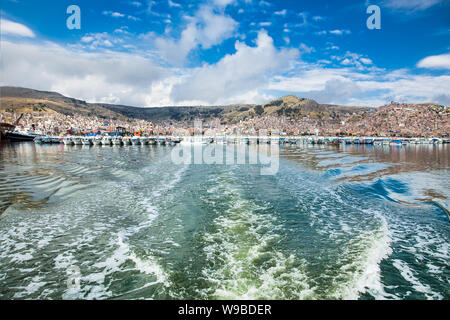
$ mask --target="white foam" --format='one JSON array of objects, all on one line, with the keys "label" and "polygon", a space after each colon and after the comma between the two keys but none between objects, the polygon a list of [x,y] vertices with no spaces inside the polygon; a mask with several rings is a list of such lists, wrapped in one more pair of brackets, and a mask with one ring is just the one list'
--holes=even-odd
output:
[{"label": "white foam", "polygon": [[361,294],[368,293],[377,299],[397,298],[394,296],[386,293],[381,278],[381,274],[380,265],[381,261],[389,257],[392,252],[390,245],[392,240],[391,239],[386,219],[378,212],[366,212],[369,214],[374,214],[380,219],[381,225],[379,229],[363,233],[356,238],[354,242],[359,246],[364,248],[359,256],[353,258],[351,263],[340,268],[344,273],[348,273],[348,270],[356,270],[349,275],[347,282],[338,285],[338,289],[334,292],[333,296],[340,299],[355,300],[359,298]]},{"label": "white foam", "polygon": [[[202,273],[214,289],[212,296],[221,299],[304,299],[313,295],[313,290],[308,285],[306,276],[300,267],[301,263],[292,255],[287,255],[274,249],[273,245],[280,237],[274,233],[269,235],[264,229],[270,229],[276,233],[275,217],[256,213],[254,211],[263,209],[252,202],[241,197],[238,190],[225,181],[218,190],[221,194],[232,198],[230,207],[217,218],[214,222],[217,228],[216,232],[205,234],[204,241],[209,244],[203,248],[207,258],[214,267],[204,269]],[[256,261],[266,261],[261,264]]]},{"label": "white foam", "polygon": [[443,296],[440,294],[432,291],[430,287],[426,284],[421,283],[419,279],[415,276],[415,272],[410,268],[406,262],[398,259],[393,260],[393,265],[400,273],[403,278],[412,285],[413,288],[417,291],[424,294],[429,300],[434,299],[443,299]]}]

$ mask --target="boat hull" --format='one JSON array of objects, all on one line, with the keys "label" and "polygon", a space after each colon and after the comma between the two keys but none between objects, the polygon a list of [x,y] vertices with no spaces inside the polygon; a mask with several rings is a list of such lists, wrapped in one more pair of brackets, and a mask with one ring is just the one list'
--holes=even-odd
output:
[{"label": "boat hull", "polygon": [[37,137],[36,136],[30,135],[20,134],[22,133],[11,132],[7,131],[5,135],[6,139],[8,139],[12,142],[18,142],[35,141],[33,140]]}]

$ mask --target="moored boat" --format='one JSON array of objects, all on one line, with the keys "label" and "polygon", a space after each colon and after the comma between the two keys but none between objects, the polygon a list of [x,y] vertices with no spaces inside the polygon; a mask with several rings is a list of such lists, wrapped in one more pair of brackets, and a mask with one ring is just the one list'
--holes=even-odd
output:
[{"label": "moored boat", "polygon": [[108,136],[104,136],[101,141],[102,145],[105,146],[110,146],[112,142],[111,138]]},{"label": "moored boat", "polygon": [[8,139],[13,142],[32,141],[37,137],[41,137],[42,135],[36,133],[30,130],[23,130],[19,131],[6,131],[5,135],[6,139]]},{"label": "moored boat", "polygon": [[73,141],[72,141],[71,137],[64,137],[63,140],[64,145],[73,145]]},{"label": "moored boat", "polygon": [[124,146],[132,145],[131,144],[131,138],[129,137],[123,137],[122,140]]},{"label": "moored boat", "polygon": [[43,143],[42,138],[43,137],[37,137],[35,138],[34,139],[34,143],[41,144]]},{"label": "moored boat", "polygon": [[41,138],[42,142],[43,143],[47,144],[51,144],[52,143],[52,139],[50,137],[46,136]]},{"label": "moored boat", "polygon": [[51,137],[52,143],[58,144],[62,142],[62,137]]},{"label": "moored boat", "polygon": [[139,136],[135,136],[130,139],[132,145],[134,146],[139,145],[141,144],[140,139],[140,137]]},{"label": "moored boat", "polygon": [[85,138],[82,138],[82,143],[83,145],[87,145],[90,146],[92,142],[90,141],[92,140],[87,137],[83,137]]},{"label": "moored boat", "polygon": [[117,136],[113,138],[112,141],[113,145],[120,146],[122,143],[122,137],[118,136]]},{"label": "moored boat", "polygon": [[102,143],[102,137],[98,137],[100,136],[96,137],[93,139],[93,144],[97,146],[101,145]]},{"label": "moored boat", "polygon": [[80,137],[73,137],[71,138],[72,140],[74,145],[82,145],[83,143],[82,138]]},{"label": "moored boat", "polygon": [[147,137],[140,137],[140,144],[143,145],[148,145],[149,143],[149,138]]}]

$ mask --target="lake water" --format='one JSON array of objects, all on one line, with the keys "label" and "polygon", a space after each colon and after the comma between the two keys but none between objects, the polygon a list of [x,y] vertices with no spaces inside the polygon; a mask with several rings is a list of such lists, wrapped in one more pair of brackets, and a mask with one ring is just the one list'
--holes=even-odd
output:
[{"label": "lake water", "polygon": [[[172,146],[90,147],[21,143],[0,145],[0,299],[450,299],[449,239],[450,145],[372,146],[285,146],[280,149],[279,171],[274,175],[260,175],[260,165],[176,165],[171,160]],[[237,152],[258,152],[255,146],[241,146]]]}]

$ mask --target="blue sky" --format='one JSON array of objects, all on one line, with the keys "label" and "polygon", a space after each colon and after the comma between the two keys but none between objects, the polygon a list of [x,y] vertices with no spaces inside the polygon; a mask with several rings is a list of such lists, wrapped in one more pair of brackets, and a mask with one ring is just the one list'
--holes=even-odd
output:
[{"label": "blue sky", "polygon": [[[369,0],[311,1],[287,0],[270,1],[242,0],[211,0],[195,1],[173,0],[62,1],[2,0],[1,11],[2,84],[29,87],[42,90],[50,90],[92,102],[104,102],[142,106],[231,104],[236,103],[261,103],[288,94],[317,99],[320,103],[378,106],[393,100],[404,102],[421,102],[430,101],[450,105],[450,3],[444,0]],[[69,30],[66,26],[67,6],[77,4],[81,10],[81,30]],[[381,30],[369,30],[365,23],[370,15],[365,12],[369,5],[378,5],[381,10]]]}]

